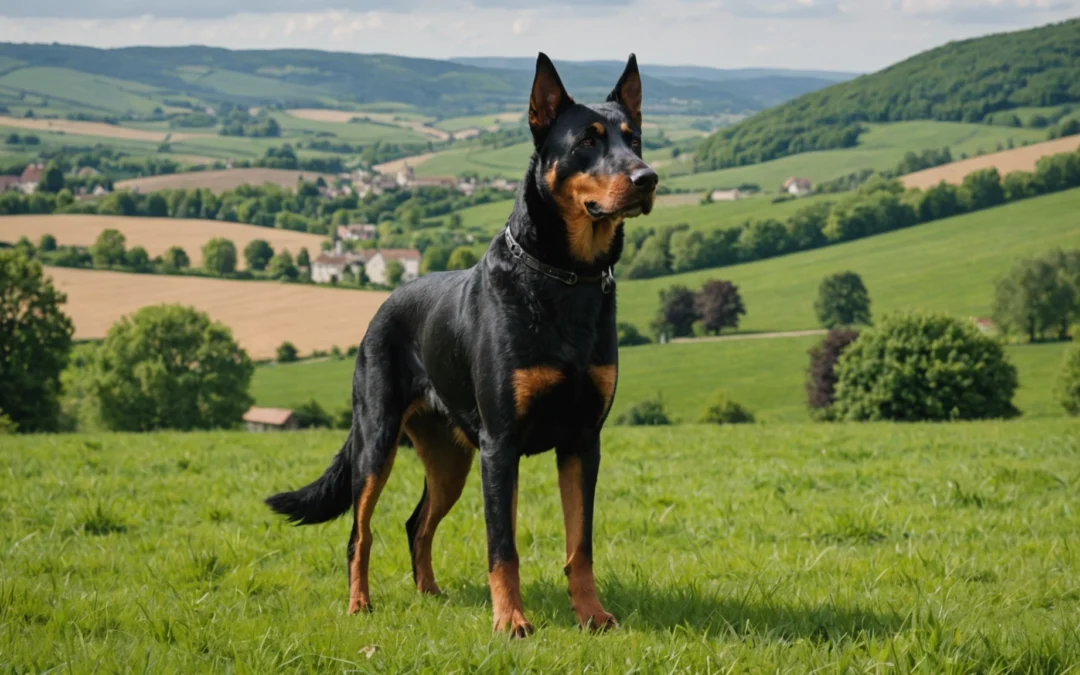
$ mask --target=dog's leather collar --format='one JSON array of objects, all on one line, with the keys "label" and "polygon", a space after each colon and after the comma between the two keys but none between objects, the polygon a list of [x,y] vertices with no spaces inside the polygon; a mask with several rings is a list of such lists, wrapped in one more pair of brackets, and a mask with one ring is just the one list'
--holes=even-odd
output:
[{"label": "dog's leather collar", "polygon": [[602,291],[606,294],[611,292],[615,285],[614,277],[610,267],[598,275],[584,276],[565,270],[548,265],[526,252],[516,241],[507,227],[504,234],[507,246],[512,256],[534,270],[570,286],[582,283],[600,283]]}]

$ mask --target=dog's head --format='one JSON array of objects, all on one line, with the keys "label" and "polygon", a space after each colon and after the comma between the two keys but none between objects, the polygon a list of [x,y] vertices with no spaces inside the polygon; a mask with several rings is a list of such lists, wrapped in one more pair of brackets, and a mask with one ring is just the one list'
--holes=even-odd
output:
[{"label": "dog's head", "polygon": [[540,53],[529,105],[528,120],[536,148],[539,189],[551,198],[565,223],[570,253],[581,263],[592,264],[610,251],[617,230],[625,219],[650,213],[655,197],[659,175],[642,160],[641,137],[642,115],[642,86],[635,56],[631,55],[624,71],[605,103],[593,106],[578,105],[567,93],[550,59]]}]

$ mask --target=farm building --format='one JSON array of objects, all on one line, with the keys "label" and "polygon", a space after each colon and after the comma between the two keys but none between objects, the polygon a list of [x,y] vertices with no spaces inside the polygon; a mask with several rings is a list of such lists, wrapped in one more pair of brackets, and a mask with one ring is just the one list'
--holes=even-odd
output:
[{"label": "farm building", "polygon": [[369,250],[362,250],[357,252],[348,252],[322,253],[312,262],[311,271],[311,279],[316,283],[336,283],[344,278],[347,269],[352,275],[356,276],[362,268],[366,267],[370,259],[375,255],[375,251]]},{"label": "farm building", "polygon": [[402,283],[418,278],[421,255],[417,249],[385,249],[376,251],[374,255],[366,262],[365,269],[368,277],[372,282],[382,284],[387,283],[386,267],[390,260],[395,260],[401,262],[405,269],[402,279]]},{"label": "farm building", "polygon": [[351,224],[338,226],[337,231],[337,238],[341,240],[362,241],[375,239],[377,235],[377,226],[372,224]]},{"label": "farm building", "polygon": [[258,432],[294,430],[298,429],[298,422],[292,410],[275,408],[252,407],[244,414],[243,419],[248,431]]},{"label": "farm building", "polygon": [[807,196],[812,192],[813,184],[811,180],[803,178],[791,177],[786,180],[783,185],[782,191],[797,197]]},{"label": "farm building", "polygon": [[0,192],[19,189],[20,180],[20,176],[14,175],[0,175]]},{"label": "farm building", "polygon": [[41,163],[29,164],[24,170],[19,180],[19,187],[25,194],[31,194],[36,191],[38,183],[42,180],[45,169],[45,165]]},{"label": "farm building", "polygon": [[744,196],[738,189],[731,189],[727,190],[715,190],[710,193],[710,200],[713,202],[721,202],[736,201],[740,199]]}]

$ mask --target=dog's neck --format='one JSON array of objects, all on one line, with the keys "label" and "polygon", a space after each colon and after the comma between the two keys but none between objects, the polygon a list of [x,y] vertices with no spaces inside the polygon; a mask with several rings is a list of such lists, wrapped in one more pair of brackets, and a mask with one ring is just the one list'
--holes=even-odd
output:
[{"label": "dog's neck", "polygon": [[551,195],[541,187],[539,156],[534,152],[524,178],[518,190],[515,207],[507,224],[513,237],[526,251],[546,264],[583,275],[596,275],[617,263],[623,244],[622,226],[620,226],[608,252],[589,265],[579,260],[571,254],[566,225]]}]

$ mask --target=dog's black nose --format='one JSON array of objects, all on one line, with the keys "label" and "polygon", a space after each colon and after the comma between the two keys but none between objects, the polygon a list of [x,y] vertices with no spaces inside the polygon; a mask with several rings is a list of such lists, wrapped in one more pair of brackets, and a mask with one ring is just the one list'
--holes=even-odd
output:
[{"label": "dog's black nose", "polygon": [[657,173],[651,168],[646,166],[635,171],[631,174],[631,180],[637,188],[644,190],[652,190],[657,186],[659,178]]}]

